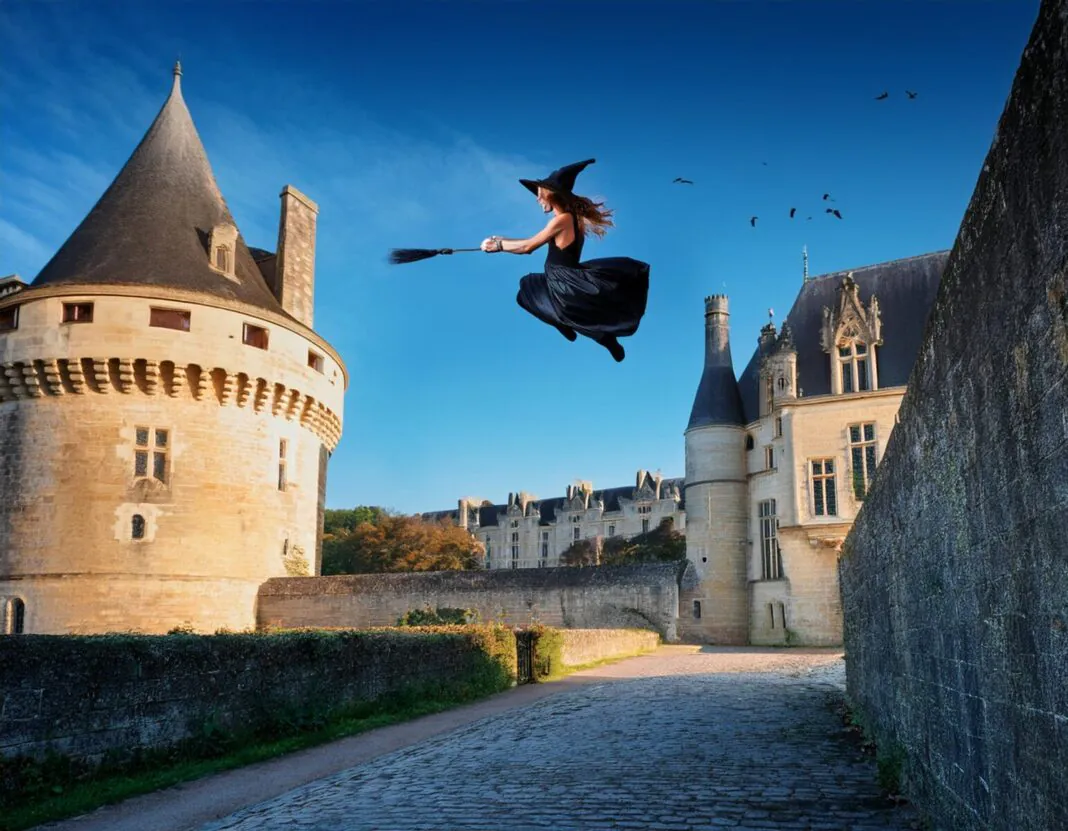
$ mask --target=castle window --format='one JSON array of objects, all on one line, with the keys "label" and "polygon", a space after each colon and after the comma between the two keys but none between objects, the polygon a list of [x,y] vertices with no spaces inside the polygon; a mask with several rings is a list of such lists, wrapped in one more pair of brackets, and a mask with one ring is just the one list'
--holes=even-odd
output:
[{"label": "castle window", "polygon": [[837,511],[834,460],[828,458],[811,460],[811,481],[813,497],[813,510],[815,516],[837,516]]},{"label": "castle window", "polygon": [[774,606],[771,602],[767,604],[767,609],[769,613],[770,627],[773,631],[775,628],[775,619]]},{"label": "castle window", "polygon": [[131,523],[131,538],[134,540],[140,540],[144,539],[146,526],[145,520],[143,516],[139,514],[135,514],[132,518]]},{"label": "castle window", "polygon": [[491,570],[492,566],[492,544],[489,536],[485,537],[486,555],[486,568]]},{"label": "castle window", "polygon": [[229,265],[230,259],[230,254],[229,249],[225,246],[220,245],[215,248],[215,267],[221,271],[228,272],[231,270]]},{"label": "castle window", "polygon": [[746,438],[745,447],[746,450],[749,451],[753,450],[755,446],[754,438],[751,434],[747,434]]},{"label": "castle window", "polygon": [[775,426],[774,437],[778,438],[783,435],[783,421],[781,417],[776,417],[775,422]]},{"label": "castle window", "polygon": [[692,610],[693,616],[696,620],[701,618],[701,602],[698,600],[693,601]]},{"label": "castle window", "polygon": [[839,370],[841,374],[841,388],[843,393],[847,393],[867,391],[871,388],[868,361],[868,350],[867,345],[859,341],[851,341],[838,346],[838,356]]},{"label": "castle window", "polygon": [[4,634],[12,635],[23,634],[25,627],[25,602],[20,598],[16,597],[9,599],[5,607],[4,622]]},{"label": "castle window", "polygon": [[10,306],[0,310],[0,331],[10,331],[18,328],[18,314],[19,306]]},{"label": "castle window", "polygon": [[520,549],[519,542],[519,536],[518,532],[513,532],[511,536],[511,569],[517,569],[519,564],[519,553]]},{"label": "castle window", "polygon": [[611,524],[608,527],[608,537],[614,537],[616,532],[616,526]]},{"label": "castle window", "polygon": [[576,525],[573,528],[573,539],[576,541],[580,540],[580,533],[581,535],[580,527]]},{"label": "castle window", "polygon": [[93,303],[63,303],[62,323],[91,323],[93,319]]},{"label": "castle window", "polygon": [[229,277],[233,277],[235,264],[234,254],[237,242],[237,227],[230,223],[224,222],[215,225],[208,234],[207,249],[210,255],[209,263],[211,267]]},{"label": "castle window", "polygon": [[278,478],[277,483],[279,491],[286,491],[287,487],[286,465],[287,457],[287,441],[280,438],[279,445]]},{"label": "castle window", "polygon": [[770,376],[765,379],[765,412],[770,413],[774,407],[774,386],[772,378]]},{"label": "castle window", "polygon": [[765,470],[772,470],[776,468],[775,464],[774,447],[769,445],[765,447]]},{"label": "castle window", "polygon": [[856,499],[860,500],[864,499],[870,486],[876,467],[875,423],[870,423],[849,426],[849,431],[853,489]]},{"label": "castle window", "polygon": [[190,331],[191,313],[186,310],[151,307],[149,327],[165,328],[183,331]]},{"label": "castle window", "polygon": [[783,571],[780,551],[777,538],[778,523],[775,499],[761,501],[758,506],[758,516],[760,527],[761,550],[762,560],[762,580],[777,580],[782,578]]},{"label": "castle window", "polygon": [[547,531],[542,532],[541,543],[541,558],[540,567],[546,567],[549,554],[549,533]]},{"label": "castle window", "polygon": [[246,322],[243,327],[243,343],[264,350],[268,349],[269,334],[267,329]]},{"label": "castle window", "polygon": [[137,427],[135,431],[135,478],[149,478],[149,462],[152,462],[152,477],[162,483],[167,482],[169,446],[169,431],[160,429],[154,430],[154,443],[150,444],[150,435],[153,431],[145,427]]},{"label": "castle window", "polygon": [[323,356],[309,349],[308,356],[308,366],[316,371],[320,373],[324,373],[324,360]]},{"label": "castle window", "polygon": [[649,532],[650,528],[650,522],[649,518],[642,518],[642,533],[645,534]]},{"label": "castle window", "polygon": [[510,526],[512,528],[517,528],[519,523],[518,524],[518,520],[515,520],[511,521]]}]

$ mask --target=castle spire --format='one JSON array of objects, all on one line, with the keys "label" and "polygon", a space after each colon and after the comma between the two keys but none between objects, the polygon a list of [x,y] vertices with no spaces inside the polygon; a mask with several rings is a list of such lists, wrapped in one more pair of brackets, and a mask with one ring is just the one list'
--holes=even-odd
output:
[{"label": "castle spire", "polygon": [[182,75],[182,70],[180,60],[176,60],[172,71],[173,77],[172,92],[180,92],[180,79]]},{"label": "castle spire", "polygon": [[741,400],[734,373],[729,340],[729,323],[728,298],[724,295],[714,295],[705,298],[705,355],[704,368],[692,409],[688,429],[716,424],[743,425]]}]

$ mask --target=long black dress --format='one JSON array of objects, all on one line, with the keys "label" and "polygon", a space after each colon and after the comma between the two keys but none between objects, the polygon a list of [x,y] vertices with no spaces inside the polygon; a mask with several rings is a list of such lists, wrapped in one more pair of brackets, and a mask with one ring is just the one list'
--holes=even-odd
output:
[{"label": "long black dress", "polygon": [[528,274],[521,279],[517,299],[519,305],[534,316],[564,332],[569,329],[605,345],[618,337],[630,336],[636,332],[646,309],[650,266],[646,263],[627,257],[603,258],[579,262],[584,241],[577,218],[572,214],[575,231],[575,240],[563,249],[557,246],[554,239],[549,240],[544,273]]}]

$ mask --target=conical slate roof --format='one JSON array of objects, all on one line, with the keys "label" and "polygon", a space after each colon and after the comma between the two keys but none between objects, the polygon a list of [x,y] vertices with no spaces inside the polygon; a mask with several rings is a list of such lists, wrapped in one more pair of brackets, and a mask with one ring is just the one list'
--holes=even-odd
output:
[{"label": "conical slate roof", "polygon": [[740,426],[744,424],[742,400],[736,380],[731,356],[726,298],[714,296],[706,299],[705,356],[704,367],[692,407],[687,430],[705,426],[724,425]]},{"label": "conical slate roof", "polygon": [[99,201],[34,280],[33,287],[85,284],[133,285],[182,289],[251,305],[284,314],[242,239],[238,235],[232,278],[211,269],[207,247],[209,231],[220,222],[235,224],[221,193],[180,90],[180,67],[175,67],[172,91],[140,144]]}]

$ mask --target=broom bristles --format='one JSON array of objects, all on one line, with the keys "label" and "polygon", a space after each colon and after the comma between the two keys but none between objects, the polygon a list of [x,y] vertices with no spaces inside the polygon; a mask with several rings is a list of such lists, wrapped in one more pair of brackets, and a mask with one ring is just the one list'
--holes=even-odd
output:
[{"label": "broom bristles", "polygon": [[433,257],[443,252],[443,249],[391,249],[389,259],[392,264],[402,264],[414,262]]}]

